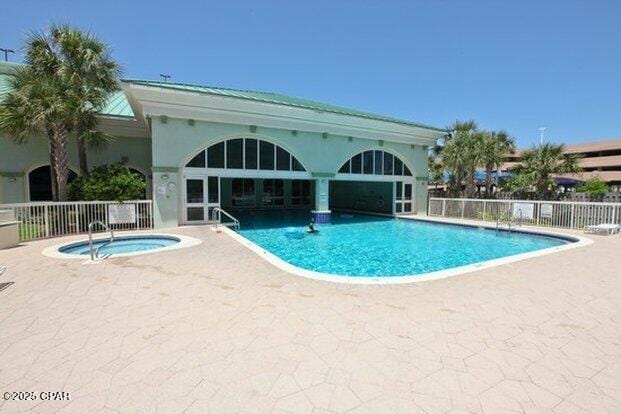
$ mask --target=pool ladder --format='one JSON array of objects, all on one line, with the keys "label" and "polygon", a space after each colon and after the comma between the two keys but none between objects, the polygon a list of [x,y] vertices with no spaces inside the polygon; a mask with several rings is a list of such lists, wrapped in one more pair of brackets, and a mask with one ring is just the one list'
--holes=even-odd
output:
[{"label": "pool ladder", "polygon": [[[240,231],[240,222],[233,216],[229,213],[222,209],[217,207],[212,210],[212,220],[216,229],[220,225],[229,227],[233,227],[236,231]],[[221,217],[223,214],[233,221],[226,223],[222,223]]]},{"label": "pool ladder", "polygon": [[[89,243],[89,247],[90,257],[92,261],[99,257],[99,253],[100,249],[114,241],[114,231],[108,227],[109,226],[101,221],[96,220],[89,223],[88,228]],[[96,249],[94,249],[92,236],[93,230],[93,226],[97,224],[101,225],[105,230],[110,231],[110,240],[104,243]]]},{"label": "pool ladder", "polygon": [[[508,231],[510,235],[512,231],[514,226],[514,221],[515,217],[512,215],[509,219],[507,223],[508,227]],[[518,209],[517,212],[519,216],[519,221],[517,221],[518,226],[519,226],[523,219],[523,214],[521,209]],[[497,233],[500,229],[500,224],[502,220],[500,217],[497,219],[496,228]]]}]

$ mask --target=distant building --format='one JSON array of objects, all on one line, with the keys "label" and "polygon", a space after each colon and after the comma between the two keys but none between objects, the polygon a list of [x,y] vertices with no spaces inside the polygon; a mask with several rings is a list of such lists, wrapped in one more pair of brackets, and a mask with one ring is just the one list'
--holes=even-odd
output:
[{"label": "distant building", "polygon": [[[579,162],[582,172],[578,174],[566,174],[557,178],[573,179],[585,181],[595,176],[599,176],[603,180],[609,184],[614,191],[621,191],[621,139],[600,141],[576,144],[569,144],[565,146],[565,154],[574,154],[579,157]],[[521,157],[521,150],[508,156],[501,170],[505,171],[519,164]]]}]

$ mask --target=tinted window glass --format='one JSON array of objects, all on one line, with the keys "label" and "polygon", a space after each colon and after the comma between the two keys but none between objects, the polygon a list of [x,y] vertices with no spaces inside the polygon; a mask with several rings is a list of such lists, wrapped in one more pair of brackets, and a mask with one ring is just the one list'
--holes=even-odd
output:
[{"label": "tinted window glass", "polygon": [[186,182],[186,201],[189,203],[201,203],[204,201],[204,197],[203,180],[201,179],[187,179]]},{"label": "tinted window glass", "polygon": [[219,186],[218,177],[208,177],[208,202],[211,203],[215,203],[219,202]]},{"label": "tinted window glass", "polygon": [[257,169],[257,140],[253,139],[245,139],[245,169]]},{"label": "tinted window glass", "polygon": [[363,153],[363,170],[364,174],[373,174],[373,159],[374,159],[373,155],[373,151],[367,151]]},{"label": "tinted window glass", "polygon": [[295,171],[306,171],[303,166],[296,158],[292,156],[292,170]]},{"label": "tinted window glass", "polygon": [[205,158],[205,151],[202,151],[194,157],[191,161],[187,163],[186,167],[199,168],[205,168],[206,164],[205,163],[206,159]]},{"label": "tinted window glass", "polygon": [[403,164],[401,160],[399,158],[395,157],[394,160],[394,175],[399,175],[399,176],[403,175]]},{"label": "tinted window glass", "polygon": [[393,175],[393,155],[388,153],[384,152],[384,175]]},{"label": "tinted window glass", "polygon": [[203,221],[204,219],[204,208],[202,207],[191,207],[187,208],[187,220],[190,221]]},{"label": "tinted window glass", "polygon": [[408,176],[412,176],[412,174],[408,167],[404,164],[404,175]]},{"label": "tinted window glass", "polygon": [[224,168],[224,142],[221,142],[212,146],[208,148],[208,152],[207,157],[208,158],[207,163],[209,168]]},{"label": "tinted window glass", "polygon": [[265,170],[274,170],[274,145],[268,142],[260,141],[260,169]]},{"label": "tinted window glass", "polygon": [[404,195],[404,199],[407,200],[411,200],[412,198],[412,184],[405,184]]},{"label": "tinted window glass", "polygon": [[242,157],[243,139],[233,139],[226,142],[227,162],[226,167],[234,169],[241,169],[243,166],[242,162]]},{"label": "tinted window glass", "polygon": [[357,174],[361,174],[362,172],[362,155],[358,154],[351,159],[351,173]]},{"label": "tinted window glass", "polygon": [[285,171],[289,171],[290,169],[290,153],[280,147],[277,147],[276,151],[277,165],[277,170]]},{"label": "tinted window glass", "polygon": [[338,172],[341,173],[350,173],[350,160],[348,160],[339,170]]},{"label": "tinted window glass", "polygon": [[375,158],[374,167],[374,174],[378,175],[382,175],[383,173],[383,165],[382,160],[383,162],[383,152],[381,151],[374,151],[374,160]]}]

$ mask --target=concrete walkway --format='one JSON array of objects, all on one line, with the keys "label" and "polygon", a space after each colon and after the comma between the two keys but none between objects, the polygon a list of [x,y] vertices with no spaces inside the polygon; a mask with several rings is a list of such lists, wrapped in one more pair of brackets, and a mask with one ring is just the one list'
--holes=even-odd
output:
[{"label": "concrete walkway", "polygon": [[596,243],[585,247],[432,282],[388,286],[335,284],[305,279],[278,270],[227,236],[197,226],[171,231],[203,239],[202,245],[158,254],[112,259],[97,265],[83,265],[81,261],[47,258],[40,253],[44,247],[61,242],[57,239],[30,243],[15,249],[0,251],[0,262],[9,266],[0,282],[16,282],[0,294],[0,391],[62,391],[70,393],[71,401],[0,401],[0,412],[57,412],[199,413],[322,412],[383,413],[442,412],[621,413],[621,237],[590,236]]}]

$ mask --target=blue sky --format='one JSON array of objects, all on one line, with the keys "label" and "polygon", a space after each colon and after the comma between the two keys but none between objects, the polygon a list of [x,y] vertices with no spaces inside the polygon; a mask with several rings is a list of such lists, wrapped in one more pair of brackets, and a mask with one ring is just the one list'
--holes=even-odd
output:
[{"label": "blue sky", "polygon": [[125,77],[157,79],[160,73],[171,73],[173,81],[279,92],[417,121],[443,127],[457,119],[475,119],[483,129],[506,129],[523,147],[538,142],[539,126],[547,127],[546,138],[555,142],[578,142],[621,137],[621,23],[621,2],[615,0],[581,1],[576,0],[552,1],[439,0],[415,1],[181,1],[99,1],[69,1],[6,0],[0,8],[0,47],[20,48],[29,31],[45,29],[52,20],[66,22],[95,32],[112,46],[115,58],[125,67]]}]

